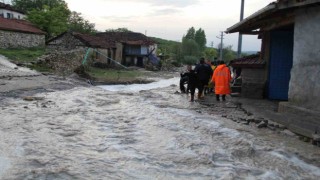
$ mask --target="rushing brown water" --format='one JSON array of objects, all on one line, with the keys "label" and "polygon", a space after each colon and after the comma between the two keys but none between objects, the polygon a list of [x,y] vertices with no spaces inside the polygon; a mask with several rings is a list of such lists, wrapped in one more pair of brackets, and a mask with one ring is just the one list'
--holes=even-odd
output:
[{"label": "rushing brown water", "polygon": [[204,110],[200,113],[201,105],[197,103],[189,103],[187,97],[174,93],[178,88],[169,84],[178,84],[178,78],[147,85],[117,86],[111,86],[87,88],[82,87],[64,91],[36,94],[45,99],[36,101],[24,101],[20,99],[7,98],[1,101],[0,142],[0,179],[132,179],[301,179],[320,179],[320,173],[319,162],[314,162],[312,157],[319,154],[319,149],[296,139],[264,130],[262,131],[232,122],[217,116],[207,114]]}]

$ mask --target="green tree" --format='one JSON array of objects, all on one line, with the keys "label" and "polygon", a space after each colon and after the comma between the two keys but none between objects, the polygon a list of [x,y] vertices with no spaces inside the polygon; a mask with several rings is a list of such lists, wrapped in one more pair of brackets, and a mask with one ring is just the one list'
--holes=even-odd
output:
[{"label": "green tree", "polygon": [[205,58],[210,60],[214,60],[214,58],[218,56],[218,51],[214,48],[206,48],[204,52],[204,56]]},{"label": "green tree", "polygon": [[231,60],[235,59],[237,55],[237,54],[236,52],[232,50],[232,45],[230,45],[223,48],[223,60],[227,63]]},{"label": "green tree", "polygon": [[65,10],[69,10],[67,4],[64,0],[12,0],[12,6],[20,10],[27,12],[35,9],[36,10],[44,10],[44,6],[46,6],[50,9],[51,9],[58,6],[63,6]]},{"label": "green tree", "polygon": [[206,45],[207,41],[206,38],[205,31],[200,28],[201,29],[199,29],[195,32],[195,36],[194,39],[197,43],[199,46],[201,52],[202,52],[206,49]]},{"label": "green tree", "polygon": [[[183,60],[181,61],[185,64],[191,64],[196,62],[198,58],[201,54],[200,49],[199,51],[199,46],[196,42],[195,40],[191,39],[183,38],[181,47],[182,51]],[[193,62],[194,60],[195,62]]]},{"label": "green tree", "polygon": [[199,46],[196,42],[197,41],[191,40],[193,39],[188,39],[184,38],[182,41],[182,51],[183,55],[194,56],[198,56],[200,55]]},{"label": "green tree", "polygon": [[123,27],[124,28],[110,29],[105,30],[105,32],[133,32],[127,28]]},{"label": "green tree", "polygon": [[66,9],[62,6],[58,6],[50,9],[48,6],[44,5],[42,10],[38,10],[34,9],[28,12],[27,16],[27,20],[28,20],[39,27],[41,29],[46,32],[47,32],[47,36],[45,37],[49,38],[53,37],[67,30],[68,28],[68,24],[69,10]]},{"label": "green tree", "polygon": [[12,5],[16,8],[21,10],[27,12],[27,20],[34,24],[47,33],[47,38],[50,38],[59,34],[67,30],[68,28],[68,19],[71,12],[69,10],[66,2],[62,0],[12,0]]},{"label": "green tree", "polygon": [[73,11],[70,15],[68,19],[68,29],[72,30],[73,31],[84,33],[94,33],[96,32],[95,28],[95,24],[91,23],[87,20],[85,20],[82,16],[81,18],[81,13],[80,13]]},{"label": "green tree", "polygon": [[195,38],[195,29],[196,28],[192,27],[188,29],[190,30],[187,31],[187,34],[182,38],[190,39],[194,40]]}]

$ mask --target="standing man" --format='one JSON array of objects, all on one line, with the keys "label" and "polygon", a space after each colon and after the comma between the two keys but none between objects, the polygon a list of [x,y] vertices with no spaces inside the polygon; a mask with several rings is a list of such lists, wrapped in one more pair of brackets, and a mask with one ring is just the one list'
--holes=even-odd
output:
[{"label": "standing man", "polygon": [[230,87],[230,83],[232,79],[231,76],[230,70],[223,61],[220,61],[220,65],[218,65],[214,72],[212,77],[211,82],[215,84],[215,88],[216,100],[219,101],[220,101],[220,95],[222,96],[222,100],[225,101],[225,99],[226,95],[231,93]]},{"label": "standing man", "polygon": [[208,64],[205,63],[205,59],[204,58],[200,58],[200,63],[195,67],[195,71],[197,75],[199,80],[199,84],[198,89],[199,90],[198,95],[198,99],[200,99],[202,98],[202,94],[204,89],[204,86],[208,85],[208,83],[213,72],[211,68]]}]

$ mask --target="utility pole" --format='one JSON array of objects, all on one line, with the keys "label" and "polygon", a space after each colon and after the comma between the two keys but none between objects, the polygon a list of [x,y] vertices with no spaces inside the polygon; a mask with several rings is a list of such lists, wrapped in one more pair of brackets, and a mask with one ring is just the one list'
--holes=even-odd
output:
[{"label": "utility pole", "polygon": [[[242,35],[239,31],[238,42],[238,48],[237,57],[239,58],[241,57],[242,45]],[[241,0],[241,6],[240,17],[240,21],[244,20],[243,19],[244,9],[244,0]]]},{"label": "utility pole", "polygon": [[223,55],[222,57],[223,49],[223,38],[224,40],[223,36],[224,38],[224,33],[225,32],[221,31],[221,35],[216,37],[221,40],[220,49],[220,60],[223,60]]}]

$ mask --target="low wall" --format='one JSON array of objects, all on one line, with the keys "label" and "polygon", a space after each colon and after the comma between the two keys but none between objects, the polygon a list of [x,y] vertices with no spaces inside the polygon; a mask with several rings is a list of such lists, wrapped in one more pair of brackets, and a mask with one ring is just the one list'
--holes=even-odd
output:
[{"label": "low wall", "polygon": [[45,63],[51,68],[55,70],[58,74],[65,75],[73,73],[77,68],[81,65],[85,55],[85,51],[82,49],[77,49],[79,50],[67,51],[54,51],[49,53],[51,54],[44,55],[38,58],[38,63]]}]

